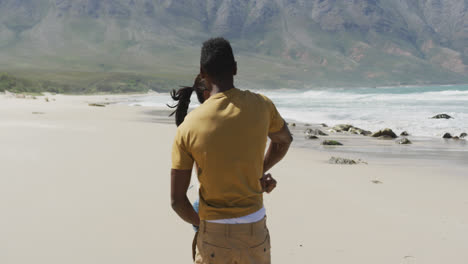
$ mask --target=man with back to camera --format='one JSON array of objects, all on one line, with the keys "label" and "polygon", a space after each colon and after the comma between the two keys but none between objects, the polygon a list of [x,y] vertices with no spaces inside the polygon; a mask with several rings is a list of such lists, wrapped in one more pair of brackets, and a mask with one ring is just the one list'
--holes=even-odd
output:
[{"label": "man with back to camera", "polygon": [[[199,228],[197,239],[197,250],[194,262],[198,264],[212,263],[265,264],[270,263],[270,238],[266,223],[266,216],[263,204],[263,191],[269,192],[277,185],[269,174],[264,174],[285,156],[292,141],[291,133],[273,103],[265,96],[247,91],[243,91],[234,87],[234,76],[237,72],[237,65],[229,42],[222,38],[213,38],[203,43],[200,62],[200,75],[204,79],[206,88],[204,92],[205,102],[189,114],[178,128],[172,152],[171,189],[171,202],[173,210],[184,220]],[[199,182],[199,214],[195,211],[186,195],[190,181],[194,162],[196,162]],[[268,137],[272,140],[266,154],[265,149]]]}]

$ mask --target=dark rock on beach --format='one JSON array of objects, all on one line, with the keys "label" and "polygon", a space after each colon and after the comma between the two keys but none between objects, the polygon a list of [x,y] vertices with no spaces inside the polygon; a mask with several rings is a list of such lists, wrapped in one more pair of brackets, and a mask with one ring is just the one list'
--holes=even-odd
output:
[{"label": "dark rock on beach", "polygon": [[371,136],[374,137],[381,137],[385,139],[386,138],[396,138],[398,137],[391,129],[387,128],[384,129],[379,131],[372,134]]},{"label": "dark rock on beach", "polygon": [[407,131],[403,131],[400,135],[401,136],[409,136],[409,133]]},{"label": "dark rock on beach", "polygon": [[467,133],[461,133],[459,137],[462,138],[463,138],[467,137]]},{"label": "dark rock on beach", "polygon": [[401,139],[397,141],[396,142],[396,143],[404,145],[411,144],[413,143],[409,140],[410,139],[404,138],[402,139]]},{"label": "dark rock on beach", "polygon": [[354,134],[362,135],[367,136],[372,134],[372,132],[370,131],[364,130],[360,128],[354,127],[350,127],[352,128],[349,128],[348,132]]},{"label": "dark rock on beach", "polygon": [[454,118],[446,114],[439,114],[437,115],[432,117],[432,119],[451,119]]},{"label": "dark rock on beach", "polygon": [[444,139],[451,139],[452,137],[453,136],[449,133],[445,133],[443,136]]},{"label": "dark rock on beach", "polygon": [[342,146],[343,144],[337,141],[333,140],[326,140],[321,143],[322,145],[335,146]]},{"label": "dark rock on beach", "polygon": [[331,157],[329,161],[330,164],[337,164],[352,165],[359,164],[355,160],[343,158],[337,157]]},{"label": "dark rock on beach", "polygon": [[337,132],[347,132],[352,134],[365,135],[365,136],[373,134],[372,133],[372,132],[347,124],[339,124],[341,125],[337,125],[332,128],[332,131]]},{"label": "dark rock on beach", "polygon": [[332,128],[334,130],[337,132],[346,132],[352,127],[354,126],[347,124],[339,124],[341,125],[337,125]]},{"label": "dark rock on beach", "polygon": [[304,134],[309,135],[314,135],[327,136],[329,135],[325,133],[319,129],[313,129],[309,128],[304,131]]},{"label": "dark rock on beach", "polygon": [[88,106],[97,107],[105,107],[105,104],[91,103],[87,105],[90,105]]},{"label": "dark rock on beach", "polygon": [[451,139],[457,140],[461,140],[460,139],[458,136],[455,136]]}]

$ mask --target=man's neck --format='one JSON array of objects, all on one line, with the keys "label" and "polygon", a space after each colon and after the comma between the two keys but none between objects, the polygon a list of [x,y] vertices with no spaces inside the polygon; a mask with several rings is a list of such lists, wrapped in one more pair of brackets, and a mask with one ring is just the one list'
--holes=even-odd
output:
[{"label": "man's neck", "polygon": [[233,80],[231,79],[232,80],[220,81],[219,81],[211,83],[211,92],[210,94],[212,95],[230,90],[230,89],[234,88]]}]

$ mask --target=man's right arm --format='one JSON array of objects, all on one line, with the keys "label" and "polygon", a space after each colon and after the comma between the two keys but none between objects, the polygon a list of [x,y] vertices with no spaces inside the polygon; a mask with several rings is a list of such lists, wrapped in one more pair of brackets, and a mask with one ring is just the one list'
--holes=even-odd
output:
[{"label": "man's right arm", "polygon": [[285,121],[283,127],[277,132],[271,133],[268,135],[271,141],[267,152],[265,156],[264,163],[264,168],[263,173],[265,173],[269,170],[276,164],[283,159],[285,155],[286,155],[293,140],[293,138]]},{"label": "man's right arm", "polygon": [[186,195],[190,182],[192,170],[181,170],[171,169],[171,204],[174,211],[185,221],[195,226],[199,226],[200,222],[199,217],[197,213],[194,209]]}]

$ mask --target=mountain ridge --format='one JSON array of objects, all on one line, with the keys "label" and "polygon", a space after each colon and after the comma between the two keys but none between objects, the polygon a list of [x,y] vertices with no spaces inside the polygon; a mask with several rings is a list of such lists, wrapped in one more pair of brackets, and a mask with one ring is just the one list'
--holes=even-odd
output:
[{"label": "mountain ridge", "polygon": [[271,87],[285,87],[289,88],[367,86],[441,83],[468,83],[468,0],[394,0],[390,1],[372,0],[273,0],[27,0],[1,0],[0,5],[0,69],[9,71],[14,74],[33,69],[56,71],[120,72],[138,74],[168,80],[171,85],[176,82],[188,83],[198,69],[198,59],[200,46],[203,40],[213,36],[224,36],[232,41],[239,63],[239,79],[241,84],[258,88]]}]

